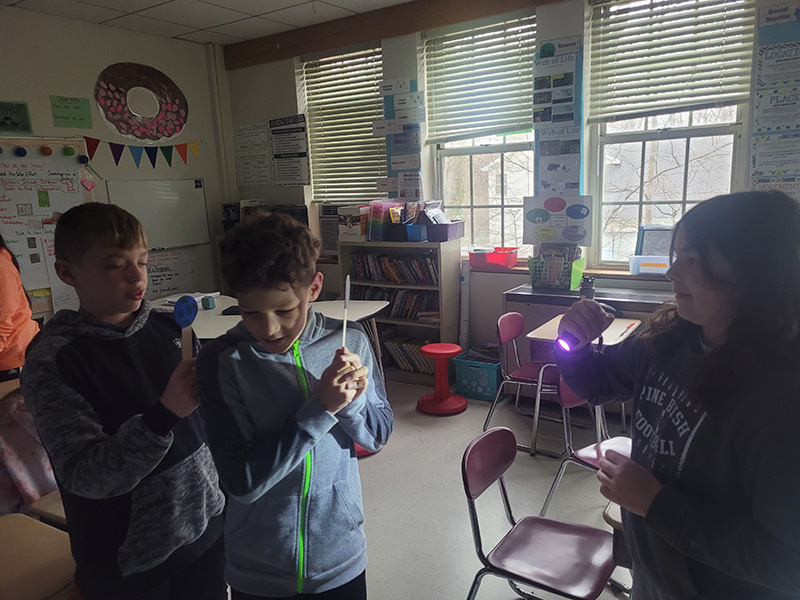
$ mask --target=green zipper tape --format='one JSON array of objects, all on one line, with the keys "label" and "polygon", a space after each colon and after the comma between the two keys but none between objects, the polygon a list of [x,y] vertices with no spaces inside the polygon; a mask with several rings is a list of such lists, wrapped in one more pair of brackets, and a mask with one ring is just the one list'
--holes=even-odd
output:
[{"label": "green zipper tape", "polygon": [[[298,549],[297,592],[299,595],[303,592],[305,572],[305,526],[308,503],[308,495],[310,486],[311,470],[311,451],[309,451],[304,458],[305,465],[301,501],[300,524],[299,530]],[[308,401],[310,395],[307,381],[302,363],[299,345],[299,339],[292,345],[292,350],[299,379],[301,383],[305,399]]]}]

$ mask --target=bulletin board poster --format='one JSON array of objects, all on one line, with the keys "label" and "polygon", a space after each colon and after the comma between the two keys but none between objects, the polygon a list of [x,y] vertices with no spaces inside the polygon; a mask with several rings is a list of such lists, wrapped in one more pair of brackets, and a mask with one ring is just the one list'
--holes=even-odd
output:
[{"label": "bulletin board poster", "polygon": [[785,186],[787,191],[794,186],[794,178],[800,174],[800,165],[796,159],[800,152],[800,0],[792,0],[758,8],[758,19],[755,84],[751,98],[751,120],[752,130],[750,154],[751,184],[752,189],[778,189]]},{"label": "bulletin board poster", "polygon": [[269,125],[272,155],[274,185],[310,185],[310,174],[308,140],[306,118],[304,114],[269,120]]},{"label": "bulletin board poster", "polygon": [[[52,288],[55,309],[77,306],[71,289],[64,285],[55,274],[54,267],[53,236],[58,216],[74,206],[92,199],[93,180],[87,177],[84,166],[79,163],[77,157],[86,152],[83,143],[71,140],[18,139],[0,138],[0,146],[4,151],[0,155],[0,232],[19,262],[23,284],[28,291]],[[64,147],[72,147],[75,151],[74,156],[65,156]],[[16,148],[23,148],[27,154],[23,158],[15,154]],[[53,154],[47,156],[41,154],[44,147],[51,149]]]},{"label": "bulletin board poster", "polygon": [[580,54],[581,44],[580,35],[575,37],[543,42],[540,46],[538,56],[534,58],[533,87],[533,127],[536,129],[558,125],[574,125],[580,122],[581,76],[581,65]]},{"label": "bulletin board poster", "polygon": [[146,298],[150,300],[175,294],[193,288],[191,273],[191,265],[185,250],[181,249],[168,250],[151,252],[149,256],[147,268],[149,279],[149,283]]},{"label": "bulletin board poster", "polygon": [[272,174],[267,126],[266,123],[254,123],[234,127],[234,146],[237,175],[237,182],[239,187],[272,183]]},{"label": "bulletin board poster", "polygon": [[538,148],[535,154],[538,158],[536,186],[536,192],[540,194],[576,195],[580,193],[581,169],[581,126],[570,126],[550,127],[538,130],[537,141]]},{"label": "bulletin board poster", "polygon": [[593,197],[586,195],[565,196],[545,194],[523,198],[524,227],[523,234],[523,243],[530,244],[540,244],[545,242],[572,243],[584,246],[591,246],[592,234],[592,209]]}]

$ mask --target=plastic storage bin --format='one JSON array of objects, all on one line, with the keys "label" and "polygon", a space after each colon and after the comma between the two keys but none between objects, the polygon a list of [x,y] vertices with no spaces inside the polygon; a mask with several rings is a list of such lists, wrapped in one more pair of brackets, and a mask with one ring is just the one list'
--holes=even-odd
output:
[{"label": "plastic storage bin", "polygon": [[469,252],[469,262],[471,269],[487,271],[504,271],[514,267],[517,263],[517,254],[518,248],[504,247],[495,247],[493,252]]},{"label": "plastic storage bin", "polygon": [[669,256],[642,256],[638,255],[629,257],[629,270],[633,275],[644,274],[666,274],[669,267]]},{"label": "plastic storage bin", "polygon": [[438,224],[426,224],[427,230],[428,241],[435,242],[442,242],[463,237],[465,234],[465,221],[461,220],[450,223]]},{"label": "plastic storage bin", "polygon": [[389,228],[389,240],[402,242],[409,241],[427,241],[427,226],[423,224],[419,225],[411,224],[398,224],[392,223]]},{"label": "plastic storage bin", "polygon": [[488,401],[493,401],[501,381],[501,376],[498,351],[494,348],[490,348],[485,345],[477,345],[455,357],[454,361],[456,374],[456,393],[471,398]]},{"label": "plastic storage bin", "polygon": [[565,260],[559,272],[555,274],[548,270],[545,265],[546,261],[539,258],[531,258],[528,262],[532,287],[536,289],[563,289],[575,290],[580,287],[583,275],[585,264],[585,259],[583,258],[570,262]]}]

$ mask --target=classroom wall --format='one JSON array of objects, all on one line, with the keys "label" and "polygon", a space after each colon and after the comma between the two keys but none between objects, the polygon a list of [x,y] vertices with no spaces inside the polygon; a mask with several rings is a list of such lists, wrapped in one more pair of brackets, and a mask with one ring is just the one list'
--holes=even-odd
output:
[{"label": "classroom wall", "polygon": [[[27,101],[31,114],[34,137],[82,139],[84,135],[115,143],[145,145],[120,135],[108,125],[98,112],[93,98],[96,79],[104,67],[117,62],[134,62],[151,66],[167,74],[183,91],[189,106],[189,117],[183,132],[169,140],[161,140],[153,145],[175,144],[194,141],[200,141],[199,160],[189,153],[186,165],[174,151],[171,168],[159,154],[155,170],[145,155],[138,170],[126,147],[119,166],[115,166],[108,144],[101,143],[90,165],[105,180],[204,179],[211,239],[222,233],[221,218],[222,189],[218,135],[219,119],[214,110],[219,96],[215,80],[226,73],[216,73],[213,46],[138,33],[0,5],[0,38],[4,50],[0,70],[0,100]],[[49,95],[89,98],[93,109],[91,129],[55,128],[52,121]],[[211,244],[186,248],[193,287],[199,291],[212,291],[218,288],[214,254]],[[107,201],[105,182],[101,180],[93,190],[95,201]]]}]

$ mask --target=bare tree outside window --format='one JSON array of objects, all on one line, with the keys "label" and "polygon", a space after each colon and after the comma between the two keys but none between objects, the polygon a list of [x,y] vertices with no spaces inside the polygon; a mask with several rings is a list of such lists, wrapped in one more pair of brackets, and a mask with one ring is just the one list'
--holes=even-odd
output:
[{"label": "bare tree outside window", "polygon": [[693,205],[712,196],[729,192],[732,175],[733,149],[735,137],[736,106],[681,112],[606,124],[601,135],[602,179],[600,204],[601,218],[601,261],[624,261],[634,253],[639,225],[652,224],[673,225]]}]

